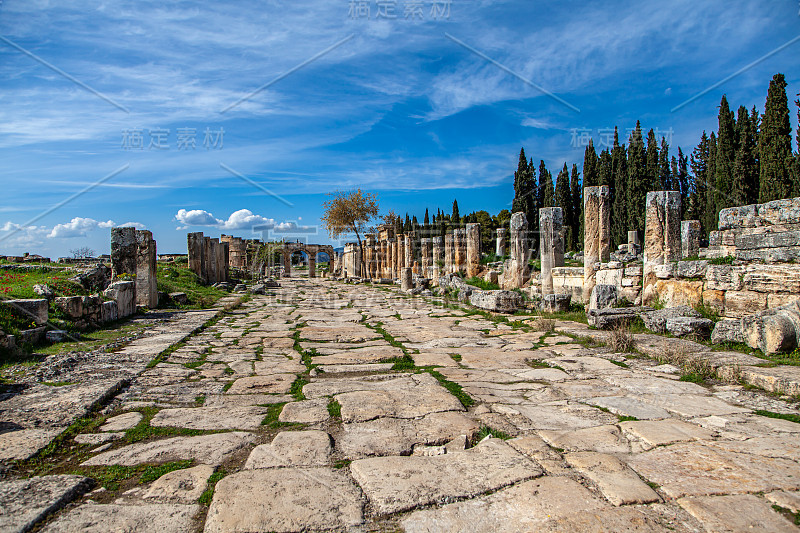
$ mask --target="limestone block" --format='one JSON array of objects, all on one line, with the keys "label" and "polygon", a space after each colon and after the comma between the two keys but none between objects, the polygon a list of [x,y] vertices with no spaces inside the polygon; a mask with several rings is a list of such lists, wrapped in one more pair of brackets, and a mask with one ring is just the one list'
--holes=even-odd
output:
[{"label": "limestone block", "polygon": [[641,277],[643,274],[642,269],[642,265],[638,264],[634,265],[629,265],[625,267],[624,276],[631,276],[635,277],[636,276]]},{"label": "limestone block", "polygon": [[610,251],[610,189],[607,185],[597,187],[585,187],[584,192],[584,277],[583,290],[583,301],[588,301],[595,284],[596,263],[608,260]]},{"label": "limestone block", "polygon": [[794,324],[790,318],[778,314],[769,316],[756,316],[745,317],[742,321],[742,325],[746,342],[751,347],[760,349],[765,354],[787,353],[793,351],[797,346],[797,337]]},{"label": "limestone block", "polygon": [[712,320],[704,318],[686,317],[667,318],[666,325],[666,330],[671,334],[677,337],[689,336],[703,338],[708,338],[714,325]]},{"label": "limestone block", "polygon": [[622,284],[623,274],[624,270],[620,268],[621,269],[604,269],[597,271],[595,279],[596,279],[596,284],[601,285],[608,285],[621,286]]},{"label": "limestone block", "polygon": [[677,264],[677,277],[682,278],[698,278],[705,277],[709,264],[707,260],[696,260],[694,261],[679,261]]},{"label": "limestone block", "polygon": [[131,276],[136,276],[136,260],[137,253],[136,230],[132,227],[119,227],[111,229],[111,251],[112,273],[112,279],[115,279],[124,274]]},{"label": "limestone block", "polygon": [[737,291],[742,289],[742,284],[741,275],[743,269],[740,267],[735,267],[731,265],[713,265],[709,264],[706,273],[706,289],[713,290],[730,290]]},{"label": "limestone block", "polygon": [[702,295],[703,305],[714,310],[719,314],[724,313],[724,303],[725,291],[717,290],[703,290]]},{"label": "limestone block", "polygon": [[481,245],[480,232],[480,224],[474,223],[470,223],[466,225],[466,272],[468,277],[473,277],[477,276],[480,270]]},{"label": "limestone block", "polygon": [[645,209],[645,237],[643,254],[644,272],[644,286],[655,283],[654,266],[679,260],[681,252],[680,224],[681,198],[680,193],[675,191],[654,191],[647,193]]},{"label": "limestone block", "polygon": [[591,296],[590,296],[588,309],[590,310],[611,308],[616,302],[618,298],[618,290],[616,285],[607,285],[599,284],[592,288]]},{"label": "limestone block", "polygon": [[728,290],[725,295],[725,316],[731,318],[739,318],[750,315],[762,310],[767,309],[767,294],[750,291],[736,291]]},{"label": "limestone block", "polygon": [[642,313],[641,317],[646,328],[657,333],[664,333],[667,329],[667,321],[672,318],[685,317],[697,318],[701,315],[689,306],[676,306]]},{"label": "limestone block", "polygon": [[771,293],[767,295],[767,302],[768,308],[774,308],[783,306],[800,300],[800,294],[779,294]]},{"label": "limestone block", "polygon": [[549,295],[544,295],[540,306],[542,311],[552,313],[569,311],[571,300],[571,294],[547,294]]},{"label": "limestone block", "polygon": [[711,338],[711,342],[715,344],[730,342],[742,343],[746,341],[741,319],[725,319],[717,322],[714,327]]},{"label": "limestone block", "polygon": [[105,323],[112,322],[118,319],[118,307],[116,301],[108,301],[102,303],[100,322]]},{"label": "limestone block", "polygon": [[135,290],[135,285],[133,281],[121,281],[112,283],[106,291],[104,291],[104,295],[115,300],[117,304],[118,318],[123,318],[131,315],[136,312]]},{"label": "limestone block", "polygon": [[412,271],[412,267],[404,267],[401,272],[401,289],[405,291],[409,291],[413,289]]},{"label": "limestone block", "polygon": [[14,300],[4,300],[3,305],[12,309],[16,315],[21,316],[26,320],[29,320],[38,324],[43,324],[47,322],[48,318],[48,299],[16,299]]},{"label": "limestone block", "polygon": [[496,233],[496,250],[495,252],[498,257],[504,256],[506,251],[505,241],[506,237],[507,230],[504,228],[497,228]]},{"label": "limestone block", "polygon": [[672,262],[664,264],[655,265],[652,270],[653,273],[657,279],[669,279],[677,276],[677,264]]},{"label": "limestone block", "polygon": [[514,291],[498,290],[491,290],[487,291],[481,290],[472,290],[469,299],[470,304],[481,309],[497,312],[512,313],[519,309],[522,302],[522,298],[520,294]]},{"label": "limestone block", "polygon": [[719,214],[719,221],[718,226],[719,230],[728,230],[733,228],[752,227],[763,225],[759,221],[757,205],[753,204],[754,205],[740,206],[722,209]]},{"label": "limestone block", "polygon": [[560,207],[539,209],[540,233],[541,286],[543,295],[553,294],[553,287],[552,268],[564,266],[563,213]]},{"label": "limestone block", "polygon": [[748,265],[743,272],[742,281],[743,289],[752,291],[772,293],[783,293],[800,294],[800,266],[794,265]]},{"label": "limestone block", "polygon": [[508,289],[521,288],[530,278],[530,272],[528,264],[529,255],[528,244],[528,225],[525,213],[519,212],[512,215],[510,226],[511,227],[510,246],[511,260],[510,258],[509,266],[504,274],[504,279],[503,288]]},{"label": "limestone block", "polygon": [[682,259],[698,256],[700,246],[701,228],[700,221],[697,220],[681,221],[681,257]]},{"label": "limestone block", "polygon": [[[666,307],[673,307],[684,306],[695,307],[702,304],[703,285],[703,281],[665,280],[659,280],[655,285],[655,298],[662,303]],[[647,301],[646,304],[650,304],[655,302]]]}]

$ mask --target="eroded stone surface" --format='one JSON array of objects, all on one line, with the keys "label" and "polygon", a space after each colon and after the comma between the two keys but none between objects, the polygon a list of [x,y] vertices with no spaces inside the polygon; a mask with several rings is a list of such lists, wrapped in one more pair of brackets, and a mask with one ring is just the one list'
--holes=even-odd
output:
[{"label": "eroded stone surface", "polygon": [[289,466],[319,466],[329,464],[332,448],[330,436],[324,431],[314,430],[302,431],[280,432],[273,440],[271,444],[260,445],[253,449],[245,465],[244,469],[254,469]]},{"label": "eroded stone surface", "polygon": [[253,406],[247,407],[210,407],[161,409],[150,422],[150,426],[175,427],[203,430],[230,429],[251,430],[259,427],[266,412],[266,408]]},{"label": "eroded stone surface", "polygon": [[612,455],[590,452],[576,452],[566,455],[567,462],[597,484],[603,494],[612,504],[616,505],[650,503],[660,501],[660,497],[631,470],[621,461]]},{"label": "eroded stone surface", "polygon": [[35,477],[28,479],[0,482],[0,530],[8,532],[20,532],[30,530],[47,515],[79,497],[91,487],[91,481],[83,476],[67,475]]},{"label": "eroded stone surface", "polygon": [[85,504],[59,516],[42,530],[48,532],[94,532],[98,533],[112,531],[131,533],[138,531],[157,531],[161,533],[182,533],[191,529],[194,517],[200,509],[200,505],[158,504],[144,504],[130,505],[108,504]]},{"label": "eroded stone surface", "polygon": [[753,495],[728,495],[720,496],[689,498],[682,498],[678,500],[679,504],[702,523],[708,532],[738,532],[742,531],[786,533],[796,532],[797,528],[786,519],[772,510],[768,502]]}]

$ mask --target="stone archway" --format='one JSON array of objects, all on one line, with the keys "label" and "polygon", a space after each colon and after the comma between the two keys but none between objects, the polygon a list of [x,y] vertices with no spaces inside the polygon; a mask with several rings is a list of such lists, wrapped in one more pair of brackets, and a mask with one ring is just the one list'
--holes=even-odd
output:
[{"label": "stone archway", "polygon": [[305,253],[308,261],[308,274],[309,278],[316,278],[316,264],[317,254],[322,252],[329,256],[329,270],[333,273],[335,257],[333,246],[329,245],[322,245],[298,243],[284,243],[281,250],[283,255],[284,269],[284,277],[291,277],[291,257],[296,252],[301,252]]}]

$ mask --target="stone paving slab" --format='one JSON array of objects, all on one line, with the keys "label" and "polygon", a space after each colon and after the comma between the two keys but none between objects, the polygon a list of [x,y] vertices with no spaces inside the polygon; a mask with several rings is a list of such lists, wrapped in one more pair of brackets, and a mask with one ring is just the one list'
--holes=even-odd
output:
[{"label": "stone paving slab", "polygon": [[628,421],[620,423],[620,426],[626,434],[630,434],[639,439],[649,448],[684,442],[711,440],[714,438],[714,432],[696,425],[679,420],[672,419],[657,421]]},{"label": "stone paving slab", "polygon": [[246,470],[225,477],[217,484],[204,529],[206,533],[274,531],[278,532],[295,531],[339,530],[357,526],[363,522],[362,508],[363,504],[358,490],[343,472],[325,468],[294,468]]},{"label": "stone paving slab", "polygon": [[156,427],[176,427],[201,430],[228,430],[232,429],[253,430],[259,428],[268,409],[255,406],[243,406],[237,407],[224,406],[220,407],[205,407],[162,409],[150,420],[150,425]]},{"label": "stone paving slab", "polygon": [[26,479],[0,482],[0,531],[9,532],[23,532],[28,531],[41,521],[49,514],[78,498],[90,488],[92,484],[91,480],[83,476],[71,475],[54,475]]},{"label": "stone paving slab", "polygon": [[798,528],[773,510],[767,501],[752,495],[728,495],[720,496],[689,498],[682,498],[678,500],[679,504],[702,523],[709,533],[733,532],[796,533]]},{"label": "stone paving slab", "polygon": [[175,437],[148,442],[141,442],[128,445],[118,449],[107,451],[93,457],[81,463],[85,466],[115,465],[134,466],[141,464],[166,462],[192,459],[199,463],[214,465],[221,464],[229,455],[254,442],[256,438],[254,434],[243,432],[230,432],[189,437]]},{"label": "stone paving slab", "polygon": [[356,482],[362,487],[376,514],[384,515],[455,498],[471,497],[521,481],[540,476],[543,472],[530,460],[499,439],[489,439],[464,452],[430,457],[380,457],[356,460],[351,463],[351,471]]},{"label": "stone paving slab", "polygon": [[122,505],[115,504],[86,504],[60,515],[43,529],[44,532],[79,532],[102,533],[113,531],[123,532],[154,531],[161,533],[182,533],[191,530],[194,517],[200,510],[200,505],[152,504]]},{"label": "stone paving slab", "polygon": [[576,452],[565,455],[566,461],[588,478],[597,484],[604,496],[615,506],[656,502],[661,500],[658,494],[641,480],[636,473],[629,468],[621,461],[612,455],[592,452]]},{"label": "stone paving slab", "polygon": [[329,464],[332,451],[332,446],[330,437],[326,432],[318,430],[309,430],[305,431],[288,431],[280,432],[273,440],[271,444],[260,445],[253,449],[244,467],[246,469],[254,469],[293,466],[321,466]]},{"label": "stone paving slab", "polygon": [[[24,429],[0,433],[0,460],[4,463],[12,461],[28,459],[44,448],[57,436],[62,432],[64,428],[57,428],[55,429]],[[2,465],[0,465],[0,470],[2,470]]]},{"label": "stone paving slab", "polygon": [[341,413],[342,421],[346,423],[367,421],[378,417],[415,418],[438,412],[451,411],[465,411],[462,403],[438,384],[434,385],[416,387],[411,394],[400,391],[358,391],[339,394],[334,397],[341,405]]},{"label": "stone paving slab", "polygon": [[231,394],[275,393],[287,393],[290,391],[292,382],[296,379],[296,375],[287,373],[280,373],[276,374],[263,375],[240,378],[235,381],[233,385],[227,392]]}]

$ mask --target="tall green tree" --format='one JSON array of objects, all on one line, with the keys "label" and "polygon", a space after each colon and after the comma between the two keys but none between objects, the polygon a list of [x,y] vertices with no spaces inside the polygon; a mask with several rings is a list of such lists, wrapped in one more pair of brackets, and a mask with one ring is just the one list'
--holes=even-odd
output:
[{"label": "tall green tree", "polygon": [[718,118],[717,146],[715,164],[714,186],[712,196],[714,210],[718,213],[721,209],[735,205],[736,199],[733,194],[734,182],[734,168],[737,149],[736,126],[733,114],[730,110],[727,98],[723,95],[720,102]]},{"label": "tall green tree", "polygon": [[690,188],[688,166],[688,159],[679,146],[676,169],[673,173],[674,178],[673,179],[681,193],[683,211],[685,214],[689,202]]},{"label": "tall green tree", "polygon": [[669,156],[669,145],[665,137],[662,136],[658,164],[658,181],[660,190],[673,191],[677,189],[673,180],[673,175],[671,171]]},{"label": "tall green tree", "polygon": [[717,146],[717,135],[712,131],[708,140],[708,177],[709,183],[706,189],[705,209],[701,214],[701,221],[702,227],[707,228],[706,231],[716,230],[718,226],[718,213],[716,209],[716,192],[713,186],[714,180],[714,176],[716,176]]},{"label": "tall green tree", "polygon": [[539,172],[539,187],[541,191],[541,203],[539,207],[554,207],[554,186],[551,173],[547,169],[544,161],[540,159]]},{"label": "tall green tree", "polygon": [[598,174],[598,166],[599,162],[597,154],[594,147],[592,139],[590,139],[588,145],[585,149],[583,171],[583,185],[584,187],[600,185]]},{"label": "tall green tree", "polygon": [[660,190],[661,185],[659,177],[659,155],[658,142],[652,127],[648,132],[645,151],[646,165],[646,187],[648,192],[653,191]]},{"label": "tall green tree", "polygon": [[759,203],[788,197],[798,190],[797,184],[793,182],[791,170],[793,163],[793,156],[791,148],[791,128],[786,90],[786,82],[783,74],[779,73],[773,76],[769,86],[759,137]]},{"label": "tall green tree", "polygon": [[645,206],[646,194],[650,190],[647,170],[645,149],[640,122],[637,121],[636,127],[629,138],[627,168],[628,172],[625,190],[627,195],[627,226],[629,230],[636,230],[643,234],[645,222]]},{"label": "tall green tree", "polygon": [[571,169],[570,186],[572,210],[571,230],[572,238],[570,249],[576,251],[581,248],[582,244],[582,232],[581,232],[583,216],[583,208],[582,189],[580,179],[580,175],[576,164],[573,164]]},{"label": "tall green tree", "polygon": [[[795,167],[794,182],[795,184],[800,183],[800,99],[795,100],[795,104],[798,108],[797,112],[798,126],[796,133],[796,139],[797,151],[795,155]],[[800,192],[796,192],[794,196],[800,195]]]},{"label": "tall green tree", "polygon": [[427,228],[430,224],[429,215],[428,209],[426,208],[423,221],[423,225]]},{"label": "tall green tree", "polygon": [[615,249],[619,244],[627,243],[628,220],[627,217],[627,204],[626,185],[628,177],[627,162],[627,151],[624,144],[620,144],[619,139],[618,130],[615,126],[612,154],[612,172],[613,176],[611,219],[611,235],[612,245]]},{"label": "tall green tree", "polygon": [[598,185],[605,185],[611,188],[613,187],[612,171],[612,159],[610,150],[607,147],[600,152],[597,168],[598,172]]},{"label": "tall green tree", "polygon": [[452,210],[451,222],[455,225],[459,225],[460,223],[460,217],[459,210],[457,202],[458,201],[454,199]]},{"label": "tall green tree", "polygon": [[[685,213],[685,218],[692,220],[700,220],[702,225],[702,220],[703,214],[706,209],[706,202],[708,182],[709,150],[709,138],[705,130],[703,131],[700,142],[692,151],[690,161],[690,165],[692,172],[692,177],[689,195],[689,204]],[[701,230],[706,233],[710,230],[703,225]]]},{"label": "tall green tree", "polygon": [[518,166],[517,170],[514,174],[514,198],[512,204],[512,212],[528,212],[527,208],[530,202],[530,197],[533,191],[533,186],[529,170],[528,161],[525,155],[524,148],[521,148],[519,158]]},{"label": "tall green tree", "polygon": [[571,248],[572,240],[571,224],[572,222],[572,197],[570,187],[570,177],[566,161],[558,174],[556,179],[554,195],[554,207],[561,207],[562,211],[562,218],[565,242],[565,245]]},{"label": "tall green tree", "polygon": [[733,178],[730,193],[733,206],[747,205],[757,203],[759,191],[758,183],[759,179],[759,171],[757,149],[757,125],[752,121],[758,117],[751,117],[746,107],[740,106],[737,113],[736,127],[737,147],[733,168]]}]

